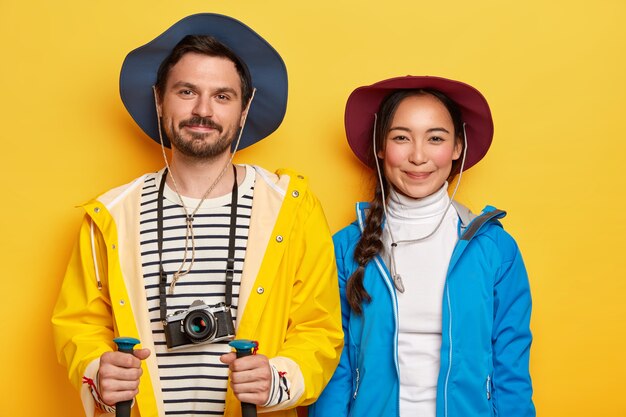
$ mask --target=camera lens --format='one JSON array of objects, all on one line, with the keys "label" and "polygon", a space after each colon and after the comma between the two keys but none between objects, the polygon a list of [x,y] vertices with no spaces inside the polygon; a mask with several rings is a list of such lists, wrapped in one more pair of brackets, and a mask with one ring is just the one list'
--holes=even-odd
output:
[{"label": "camera lens", "polygon": [[206,341],[214,335],[216,329],[214,316],[203,310],[197,310],[189,313],[184,320],[183,324],[185,333],[193,343],[198,343]]}]

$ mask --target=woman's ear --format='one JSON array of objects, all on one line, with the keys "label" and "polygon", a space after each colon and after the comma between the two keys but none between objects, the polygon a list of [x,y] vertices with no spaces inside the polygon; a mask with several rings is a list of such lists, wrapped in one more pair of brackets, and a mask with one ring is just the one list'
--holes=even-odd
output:
[{"label": "woman's ear", "polygon": [[380,144],[375,144],[375,148],[377,149],[376,156],[380,159],[384,159],[385,157],[385,153],[386,145],[383,140]]},{"label": "woman's ear", "polygon": [[462,153],[462,138],[461,140],[460,138],[456,140],[455,146],[453,152],[453,156],[452,160],[458,160]]}]

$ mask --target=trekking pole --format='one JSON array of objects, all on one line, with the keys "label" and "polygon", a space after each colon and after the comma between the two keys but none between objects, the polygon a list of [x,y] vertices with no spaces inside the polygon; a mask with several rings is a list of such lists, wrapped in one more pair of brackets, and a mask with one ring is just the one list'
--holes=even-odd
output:
[{"label": "trekking pole", "polygon": [[[258,342],[244,339],[239,340],[234,340],[229,343],[231,347],[235,348],[237,358],[253,355],[258,346]],[[242,402],[241,405],[242,413],[242,417],[257,417],[257,412],[256,405],[254,404]]]},{"label": "trekking pole", "polygon": [[[133,354],[133,347],[141,342],[137,339],[129,337],[119,337],[112,340],[117,344],[118,351],[130,354]],[[121,401],[116,404],[116,417],[130,417],[130,413],[132,402],[132,400],[128,400],[124,401]]]}]

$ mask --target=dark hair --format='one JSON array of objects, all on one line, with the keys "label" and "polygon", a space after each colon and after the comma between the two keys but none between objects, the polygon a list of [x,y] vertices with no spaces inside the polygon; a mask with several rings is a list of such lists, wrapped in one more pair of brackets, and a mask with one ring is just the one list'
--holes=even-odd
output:
[{"label": "dark hair", "polygon": [[[382,226],[384,218],[383,191],[388,197],[390,185],[382,171],[382,185],[377,180],[373,198],[366,216],[364,229],[354,251],[354,259],[359,265],[347,281],[346,292],[347,300],[352,310],[357,314],[362,314],[362,302],[371,302],[371,297],[364,288],[363,282],[365,266],[382,250]],[[385,146],[385,139],[390,129],[392,120],[399,105],[405,98],[413,96],[431,95],[438,99],[447,109],[453,122],[455,139],[462,145],[461,154],[465,145],[463,139],[463,124],[461,111],[457,104],[445,95],[437,90],[427,89],[411,89],[409,90],[397,90],[387,96],[382,102],[378,112],[378,119],[375,132],[376,150],[382,150]],[[448,181],[451,181],[460,170],[461,157],[453,162]],[[369,153],[371,158],[377,158],[372,147]],[[375,165],[374,159],[370,165]]]},{"label": "dark hair", "polygon": [[155,85],[159,98],[162,98],[170,71],[186,53],[195,53],[215,57],[222,57],[228,59],[234,63],[241,80],[242,100],[242,108],[245,108],[252,94],[252,83],[250,74],[246,65],[231,49],[213,37],[205,35],[187,35],[175,46],[167,57],[160,64]]}]

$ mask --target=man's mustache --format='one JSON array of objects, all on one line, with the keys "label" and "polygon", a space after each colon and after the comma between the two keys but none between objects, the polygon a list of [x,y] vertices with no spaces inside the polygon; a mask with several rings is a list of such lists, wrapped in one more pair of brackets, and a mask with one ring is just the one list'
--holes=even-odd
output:
[{"label": "man's mustache", "polygon": [[203,117],[196,116],[186,120],[179,122],[179,129],[188,126],[195,126],[208,127],[217,130],[220,134],[223,130],[222,126],[214,122],[212,119]]}]

